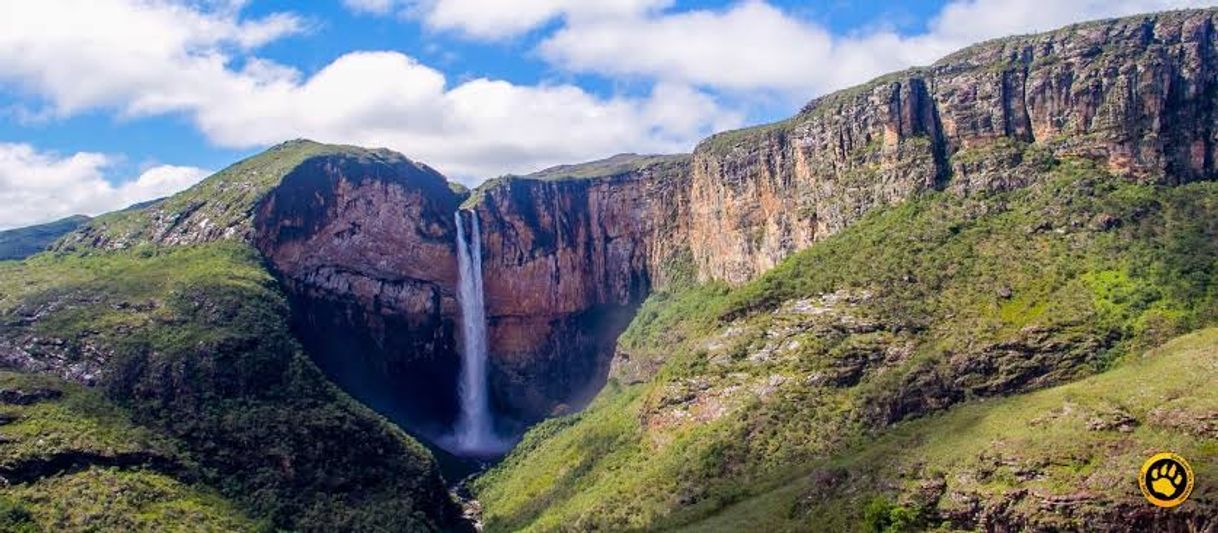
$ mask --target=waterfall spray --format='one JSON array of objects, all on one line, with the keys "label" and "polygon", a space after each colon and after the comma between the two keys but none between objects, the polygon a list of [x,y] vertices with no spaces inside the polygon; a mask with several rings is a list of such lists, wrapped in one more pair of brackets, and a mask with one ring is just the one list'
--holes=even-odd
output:
[{"label": "waterfall spray", "polygon": [[458,296],[461,312],[461,327],[463,346],[461,379],[459,387],[460,412],[455,431],[457,451],[473,454],[494,452],[499,446],[493,431],[489,404],[487,376],[487,332],[483,292],[481,246],[479,222],[476,212],[470,211],[470,238],[467,243],[461,211],[455,213],[456,220],[459,276],[459,291]]}]

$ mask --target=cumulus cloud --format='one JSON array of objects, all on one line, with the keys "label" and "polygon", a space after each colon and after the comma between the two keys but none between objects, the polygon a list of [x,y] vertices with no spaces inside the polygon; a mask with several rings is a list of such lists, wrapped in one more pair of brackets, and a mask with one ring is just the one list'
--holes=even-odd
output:
[{"label": "cumulus cloud", "polygon": [[448,88],[444,74],[397,52],[360,52],[345,55],[302,82],[269,84],[220,102],[203,104],[196,113],[200,127],[213,140],[231,146],[255,145],[300,135],[320,140],[393,147],[460,177],[484,178],[507,172],[516,172],[623,151],[678,151],[688,149],[692,141],[714,130],[739,124],[741,116],[721,111],[711,97],[682,86],[660,85],[646,98],[599,98],[571,85],[522,86],[482,77]]},{"label": "cumulus cloud", "polygon": [[0,212],[0,229],[36,224],[76,214],[94,215],[122,208],[136,203],[169,195],[185,189],[210,173],[199,168],[164,165],[149,168],[136,177],[116,184],[105,179],[105,170],[116,163],[115,158],[104,154],[85,152],[64,156],[38,150],[27,144],[0,143],[0,204],[5,206]]},{"label": "cumulus cloud", "polygon": [[1059,0],[1052,2],[1031,2],[1015,0],[965,0],[949,3],[938,15],[931,25],[930,35],[959,46],[983,39],[1011,34],[1026,33],[1048,30],[1071,23],[1109,17],[1118,17],[1165,10],[1206,7],[1215,5],[1215,1],[1191,0]]},{"label": "cumulus cloud", "polygon": [[[471,182],[508,172],[522,172],[553,164],[604,156],[623,151],[686,151],[698,139],[716,129],[738,125],[743,116],[720,107],[713,97],[676,83],[658,85],[646,95],[634,97],[601,97],[567,84],[517,85],[494,79],[474,79],[452,86],[445,74],[399,52],[351,52],[308,76],[292,68],[258,58],[250,51],[259,44],[300,31],[300,19],[284,14],[244,21],[234,9],[205,11],[183,4],[129,0],[89,0],[67,10],[31,3],[0,13],[0,80],[8,79],[45,98],[56,113],[71,114],[88,108],[111,108],[132,117],[170,113],[187,115],[213,143],[237,149],[262,146],[295,137],[393,148]],[[40,29],[54,26],[53,18],[65,21],[51,33]],[[642,4],[653,0],[624,0],[622,4]],[[381,6],[364,1],[366,8]]]},{"label": "cumulus cloud", "polygon": [[344,4],[352,11],[375,14],[396,14],[406,18],[420,19],[429,27],[439,30],[454,31],[476,39],[495,40],[516,36],[534,29],[556,18],[565,18],[577,21],[607,17],[611,18],[632,17],[656,11],[672,5],[675,0],[516,0],[509,2],[498,0],[344,0]]},{"label": "cumulus cloud", "polygon": [[135,112],[156,112],[196,100],[233,82],[225,73],[230,54],[251,49],[302,30],[303,22],[291,14],[277,14],[245,21],[238,17],[239,4],[222,4],[219,9],[205,12],[179,3],[154,0],[59,0],[52,2],[0,2],[0,79],[8,79],[29,92],[49,97],[57,114],[66,115],[96,106],[119,105]]},{"label": "cumulus cloud", "polygon": [[[418,13],[429,26],[456,30],[474,38],[494,38],[520,34],[561,16],[564,22],[540,44],[539,51],[546,60],[568,71],[616,77],[627,76],[685,84],[740,95],[759,90],[784,94],[797,101],[860,82],[892,70],[930,62],[954,50],[984,39],[1050,29],[1074,22],[1160,10],[1214,5],[1214,1],[1188,0],[1059,0],[1052,2],[1030,2],[1026,0],[957,0],[947,3],[921,34],[905,35],[880,26],[876,29],[837,36],[821,25],[799,17],[762,0],[742,0],[719,9],[674,10],[671,2],[628,0],[605,2],[537,0],[521,11],[516,4],[494,0],[432,0]],[[600,5],[601,13],[591,11],[590,5]]]}]

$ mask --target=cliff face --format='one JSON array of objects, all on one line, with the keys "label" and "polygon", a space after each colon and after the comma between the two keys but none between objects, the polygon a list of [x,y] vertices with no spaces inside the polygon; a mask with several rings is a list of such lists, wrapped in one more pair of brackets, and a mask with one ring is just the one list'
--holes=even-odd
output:
[{"label": "cliff face", "polygon": [[444,177],[432,170],[394,154],[377,157],[349,155],[309,159],[294,169],[258,204],[253,222],[254,243],[281,278],[292,301],[297,333],[320,365],[345,389],[422,433],[435,437],[444,433],[456,414],[455,394],[459,363],[454,331],[458,313],[455,297],[456,273],[453,214],[461,198],[450,190]]},{"label": "cliff face", "polygon": [[[598,391],[606,376],[616,337],[633,316],[634,309],[650,292],[654,284],[667,282],[655,277],[658,266],[688,251],[667,238],[681,223],[687,160],[677,157],[612,171],[608,175],[577,179],[526,177],[506,177],[484,188],[472,208],[479,214],[483,238],[483,270],[493,371],[492,388],[496,404],[514,418],[529,422],[582,403]],[[579,172],[574,166],[565,172]]]},{"label": "cliff face", "polygon": [[452,214],[467,193],[453,191],[442,175],[395,152],[300,141],[290,141],[235,164],[186,191],[151,206],[100,216],[61,240],[55,248],[61,251],[117,250],[138,246],[174,247],[204,245],[218,241],[239,241],[253,244],[282,285],[291,303],[293,328],[314,361],[342,388],[417,433],[434,438],[446,433],[456,416],[456,382],[460,367],[455,331],[458,313],[455,298],[457,275]]},{"label": "cliff face", "polygon": [[702,143],[694,153],[690,189],[690,243],[700,278],[738,283],[751,279],[791,253],[842,229],[875,207],[896,203],[925,188],[946,188],[964,193],[1001,190],[1027,185],[1028,165],[1036,165],[1043,155],[1080,156],[1101,160],[1111,171],[1137,179],[1191,181],[1213,173],[1215,143],[1215,14],[1213,10],[1162,14],[1084,24],[1049,33],[985,43],[951,55],[932,66],[899,73],[813,101],[799,115],[783,123],[717,135]]}]

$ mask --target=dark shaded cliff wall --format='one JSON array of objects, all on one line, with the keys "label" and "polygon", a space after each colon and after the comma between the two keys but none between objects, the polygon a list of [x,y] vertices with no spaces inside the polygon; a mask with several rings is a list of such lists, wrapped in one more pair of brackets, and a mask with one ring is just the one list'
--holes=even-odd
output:
[{"label": "dark shaded cliff wall", "polygon": [[1049,33],[983,43],[947,57],[930,67],[902,72],[813,101],[797,116],[782,123],[712,136],[694,151],[689,193],[689,240],[700,278],[741,283],[770,268],[786,256],[844,228],[875,207],[894,204],[924,189],[946,188],[963,194],[1028,186],[1026,169],[1047,155],[1093,157],[1117,173],[1134,179],[1192,181],[1213,175],[1218,131],[1215,127],[1218,67],[1215,57],[1215,10],[1167,13],[1082,24]]},{"label": "dark shaded cliff wall", "polygon": [[295,331],[327,374],[353,395],[422,434],[434,438],[446,433],[456,415],[456,386],[460,363],[454,334],[458,312],[455,299],[456,273],[453,214],[462,198],[450,191],[444,178],[431,169],[402,160],[372,160],[349,156],[308,159],[290,173],[256,208],[254,242],[283,282],[292,301]]}]

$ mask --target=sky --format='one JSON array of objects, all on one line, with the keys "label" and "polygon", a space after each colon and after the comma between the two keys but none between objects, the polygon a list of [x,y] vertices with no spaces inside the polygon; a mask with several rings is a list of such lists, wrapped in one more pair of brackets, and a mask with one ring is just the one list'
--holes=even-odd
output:
[{"label": "sky", "polygon": [[553,165],[598,159],[620,153],[685,153],[710,133],[786,118],[814,97],[905,67],[928,64],[956,49],[988,38],[1047,30],[1078,21],[1218,3],[1193,0],[943,0],[797,2],[788,0],[215,0],[0,0],[0,229],[42,223],[78,213],[94,215],[182,190],[213,172],[282,141],[298,138],[394,149],[470,186],[506,173],[526,173]]}]

